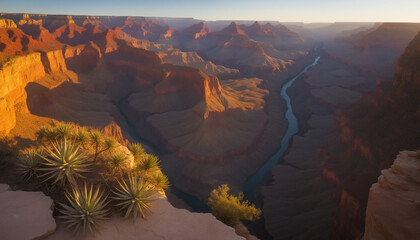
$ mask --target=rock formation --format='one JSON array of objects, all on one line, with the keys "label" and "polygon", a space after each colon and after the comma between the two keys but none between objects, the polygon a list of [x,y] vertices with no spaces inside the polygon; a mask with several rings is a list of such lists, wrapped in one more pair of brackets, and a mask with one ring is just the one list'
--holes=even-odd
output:
[{"label": "rock formation", "polygon": [[388,169],[382,170],[377,182],[372,185],[370,189],[366,212],[366,220],[363,240],[388,239],[407,239],[405,240],[417,239],[420,235],[420,198],[420,159],[417,152],[403,151],[397,157],[392,166]]},{"label": "rock formation", "polygon": [[[134,221],[117,216],[112,216],[109,220],[102,222],[100,231],[82,236],[78,236],[78,239],[84,240],[105,239],[137,239],[139,238],[151,240],[172,239],[183,239],[187,240],[202,239],[225,239],[227,240],[244,239],[236,234],[234,229],[225,225],[209,213],[205,214],[201,213],[192,213],[183,209],[176,209],[167,201],[166,197],[162,196],[154,202],[152,213],[147,216],[147,219],[138,218]],[[59,239],[61,240],[74,239],[73,233],[60,225],[54,234],[45,239],[51,240]]]},{"label": "rock formation", "polygon": [[299,48],[305,41],[296,33],[290,30],[285,26],[280,24],[274,25],[267,23],[263,25],[255,21],[251,26],[242,25],[240,26],[248,36],[252,39],[256,41],[264,42],[272,44],[275,48],[280,49],[286,49]]},{"label": "rock formation", "polygon": [[39,239],[51,234],[55,231],[56,224],[52,215],[54,207],[52,199],[40,192],[11,191],[8,185],[4,184],[0,184],[0,239],[14,239],[18,240],[31,239]]}]

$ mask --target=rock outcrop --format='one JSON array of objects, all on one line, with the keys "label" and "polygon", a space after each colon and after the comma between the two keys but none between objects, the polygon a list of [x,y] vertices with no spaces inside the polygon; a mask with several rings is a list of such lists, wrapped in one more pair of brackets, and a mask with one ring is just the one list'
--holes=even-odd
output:
[{"label": "rock outcrop", "polygon": [[[84,236],[77,236],[81,240],[90,240],[99,239],[104,240],[123,239],[127,239],[168,240],[179,239],[190,240],[201,239],[205,240],[224,239],[229,240],[244,239],[236,234],[234,229],[222,223],[209,213],[192,213],[183,209],[177,209],[172,206],[165,197],[161,196],[153,205],[152,213],[148,215],[146,219],[138,218],[134,221],[117,216],[113,216],[108,220],[101,223],[99,231],[94,233],[90,233]],[[45,239],[52,240],[67,240],[74,239],[74,234],[59,223],[57,231],[52,235]]]},{"label": "rock outcrop", "polygon": [[197,68],[205,73],[210,75],[225,76],[232,76],[239,75],[239,70],[225,67],[222,65],[217,65],[210,61],[206,61],[199,56],[196,52],[183,52],[177,49],[173,49],[175,50],[161,51],[158,52],[159,57],[164,61],[176,65],[187,66]]},{"label": "rock outcrop", "polygon": [[27,83],[43,77],[46,73],[41,60],[41,53],[32,53],[27,55],[14,57],[13,59],[2,66],[0,70],[0,115],[2,116],[0,120],[0,134],[5,135],[15,126],[16,120],[16,110],[20,110],[25,111],[25,107],[16,108],[15,106],[26,106],[26,93],[24,89]]},{"label": "rock outcrop", "polygon": [[8,185],[4,184],[0,184],[0,239],[6,239],[21,240],[38,239],[42,238],[54,232],[56,227],[56,223],[52,215],[54,207],[52,199],[46,196],[41,192],[10,191]]},{"label": "rock outcrop", "polygon": [[377,183],[373,184],[369,192],[369,197],[366,212],[366,220],[363,240],[395,239],[416,240],[420,235],[420,154],[417,152],[403,151],[398,155],[391,168],[382,170]]},{"label": "rock outcrop", "polygon": [[9,19],[0,19],[0,28],[17,28],[17,26],[13,20]]},{"label": "rock outcrop", "polygon": [[34,52],[19,56],[14,56],[0,67],[0,113],[3,116],[0,120],[0,134],[5,135],[15,126],[16,120],[16,112],[28,112],[26,101],[27,93],[25,89],[28,83],[33,82],[37,80],[42,79],[45,84],[52,88],[62,82],[70,79],[69,73],[67,69],[63,55],[61,50],[55,50],[51,51],[46,51]]}]

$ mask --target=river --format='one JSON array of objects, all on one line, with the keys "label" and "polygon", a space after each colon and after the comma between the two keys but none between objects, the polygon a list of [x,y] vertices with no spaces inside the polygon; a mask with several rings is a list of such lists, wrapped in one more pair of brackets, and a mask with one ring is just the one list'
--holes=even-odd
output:
[{"label": "river", "polygon": [[282,139],[280,149],[253,175],[246,180],[244,187],[244,194],[247,200],[254,202],[255,193],[263,178],[271,169],[273,167],[277,164],[279,160],[284,154],[288,148],[290,143],[291,138],[299,131],[297,119],[293,113],[291,102],[290,98],[287,93],[287,89],[303,74],[318,63],[320,56],[318,56],[314,61],[314,62],[305,67],[301,72],[291,79],[289,80],[282,86],[280,94],[285,101],[287,105],[287,109],[285,115],[288,122],[288,127],[286,132]]}]

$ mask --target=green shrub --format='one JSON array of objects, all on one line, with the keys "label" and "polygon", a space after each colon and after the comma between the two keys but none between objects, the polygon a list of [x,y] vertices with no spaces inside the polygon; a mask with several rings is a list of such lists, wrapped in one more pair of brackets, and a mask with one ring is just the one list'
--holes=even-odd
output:
[{"label": "green shrub", "polygon": [[73,124],[72,123],[64,122],[65,123],[60,123],[55,126],[53,130],[54,131],[56,135],[56,139],[61,140],[66,139],[70,139],[73,135],[75,132],[75,128]]},{"label": "green shrub", "polygon": [[160,189],[164,190],[164,191],[168,189],[170,185],[168,177],[165,174],[161,173],[157,173],[153,175],[152,180],[153,185],[158,189]]},{"label": "green shrub", "polygon": [[113,153],[108,160],[109,163],[112,168],[113,173],[114,172],[123,168],[125,163],[127,159],[127,156],[123,153]]},{"label": "green shrub", "polygon": [[19,155],[18,160],[16,164],[17,166],[17,170],[25,179],[29,179],[38,176],[41,167],[44,161],[43,157],[46,153],[40,149],[33,149],[33,148],[24,152],[23,154]]},{"label": "green shrub", "polygon": [[228,194],[228,192],[230,189],[227,184],[224,184],[215,189],[211,192],[208,202],[208,204],[212,210],[216,218],[228,225],[233,226],[241,220],[255,221],[259,219],[261,214],[261,210],[255,207],[255,205],[243,200],[244,196],[243,193],[239,193],[238,197]]},{"label": "green shrub", "polygon": [[112,198],[117,202],[116,206],[120,207],[121,211],[125,212],[124,217],[128,217],[132,214],[135,219],[139,213],[144,219],[147,212],[150,212],[150,207],[154,199],[150,198],[155,194],[155,189],[147,185],[141,178],[129,175],[128,185],[123,178],[121,182],[119,180],[119,186],[113,192],[115,196]]},{"label": "green shrub", "polygon": [[96,160],[100,154],[101,154],[106,151],[110,150],[116,147],[117,145],[117,141],[112,137],[104,137],[103,133],[99,130],[98,129],[94,129],[90,131],[90,141],[93,146],[94,150],[94,160]]},{"label": "green shrub", "polygon": [[129,148],[129,149],[132,153],[135,159],[136,160],[137,160],[145,154],[145,151],[141,144],[137,143],[131,143],[128,148]]},{"label": "green shrub", "polygon": [[72,228],[75,233],[79,233],[80,232],[84,233],[88,230],[91,231],[97,227],[99,221],[106,219],[109,213],[109,209],[107,207],[106,197],[104,197],[102,192],[100,192],[99,186],[94,192],[92,185],[89,190],[85,184],[83,189],[79,189],[78,187],[72,187],[72,193],[66,192],[66,196],[68,201],[70,205],[59,203],[62,208],[58,210],[64,215],[58,217],[65,220],[64,221],[68,228]]},{"label": "green shrub", "polygon": [[75,135],[75,142],[81,145],[81,146],[85,146],[88,143],[89,139],[89,133],[86,129],[82,128],[80,129],[79,129]]},{"label": "green shrub", "polygon": [[59,182],[63,184],[69,182],[74,185],[76,185],[76,178],[82,177],[82,173],[90,172],[89,166],[91,165],[88,161],[88,159],[83,152],[79,151],[79,145],[65,139],[58,142],[53,143],[51,148],[45,147],[47,155],[42,157],[45,161],[45,168],[40,169],[47,172],[41,176],[47,176],[45,180],[53,179],[55,183]]},{"label": "green shrub", "polygon": [[14,156],[18,155],[18,151],[17,142],[16,140],[9,137],[4,137],[0,138],[0,160],[3,160],[4,157],[10,156]]},{"label": "green shrub", "polygon": [[142,171],[146,173],[155,171],[155,170],[159,169],[159,164],[160,162],[158,157],[152,154],[145,154],[140,162],[137,163],[136,169]]},{"label": "green shrub", "polygon": [[40,141],[45,141],[49,143],[53,142],[57,140],[57,135],[53,126],[48,125],[46,126],[41,126],[36,132],[36,136],[39,142]]}]

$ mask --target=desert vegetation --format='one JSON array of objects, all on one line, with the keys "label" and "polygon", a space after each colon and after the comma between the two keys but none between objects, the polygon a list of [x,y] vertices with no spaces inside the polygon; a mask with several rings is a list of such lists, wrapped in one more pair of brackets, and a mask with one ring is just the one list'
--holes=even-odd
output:
[{"label": "desert vegetation", "polygon": [[58,218],[63,220],[67,227],[72,229],[76,233],[83,233],[96,229],[99,223],[108,217],[112,210],[119,211],[125,217],[146,217],[155,198],[154,197],[157,192],[166,190],[169,186],[168,178],[161,172],[159,157],[146,153],[140,143],[132,143],[127,146],[119,142],[112,136],[108,136],[98,129],[81,127],[71,123],[61,123],[39,127],[36,133],[37,138],[36,144],[28,149],[22,150],[16,163],[16,171],[26,182],[35,182],[47,194],[56,201]]},{"label": "desert vegetation", "polygon": [[241,220],[254,221],[259,219],[261,214],[261,210],[255,207],[255,205],[244,199],[244,194],[241,192],[236,196],[229,194],[230,189],[227,184],[223,184],[217,188],[212,191],[208,200],[208,204],[212,210],[216,218],[228,225],[233,226],[237,225]]}]

